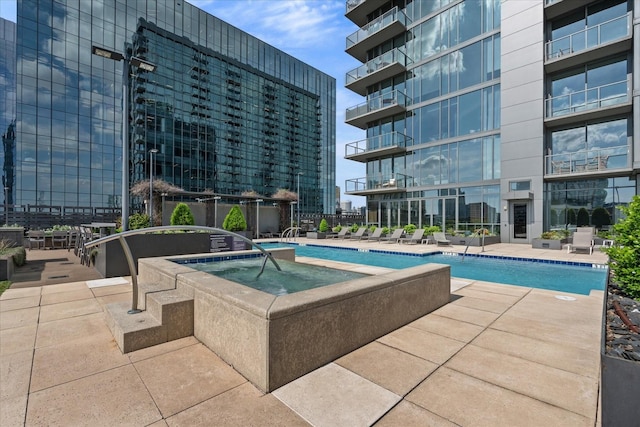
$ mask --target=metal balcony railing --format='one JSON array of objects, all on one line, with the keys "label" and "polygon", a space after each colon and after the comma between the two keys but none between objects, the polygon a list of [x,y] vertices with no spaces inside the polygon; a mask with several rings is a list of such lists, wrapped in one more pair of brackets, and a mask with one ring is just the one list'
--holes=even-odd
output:
[{"label": "metal balcony railing", "polygon": [[546,42],[546,60],[555,59],[567,55],[598,47],[599,46],[616,40],[626,38],[631,36],[632,24],[632,17],[631,12],[624,15],[560,38]]},{"label": "metal balcony railing", "polygon": [[608,171],[609,170],[628,168],[629,146],[624,145],[613,147],[587,150],[571,153],[566,153],[547,155],[545,159],[545,175],[562,175],[579,174]]},{"label": "metal balcony railing", "polygon": [[346,144],[345,149],[345,157],[351,157],[364,155],[369,152],[394,148],[403,149],[412,143],[412,139],[404,134],[397,132],[394,132],[370,137],[366,139]]},{"label": "metal balcony railing", "polygon": [[584,90],[561,95],[546,99],[545,112],[547,118],[557,117],[579,112],[609,107],[626,103],[631,101],[631,82],[629,77],[625,80],[616,82]]},{"label": "metal balcony railing", "polygon": [[397,6],[370,22],[358,30],[347,37],[346,42],[346,48],[347,50],[353,46],[361,42],[369,37],[373,34],[378,32],[396,22],[398,22],[406,27],[409,20],[405,14]]}]

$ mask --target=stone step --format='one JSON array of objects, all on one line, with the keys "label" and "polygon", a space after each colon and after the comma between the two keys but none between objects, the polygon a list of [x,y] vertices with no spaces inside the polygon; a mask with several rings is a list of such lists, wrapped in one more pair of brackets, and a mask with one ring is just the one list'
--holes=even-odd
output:
[{"label": "stone step", "polygon": [[117,344],[122,352],[127,353],[162,343],[167,342],[167,327],[161,324],[151,313],[144,311],[134,314],[127,313],[131,308],[131,304],[127,302],[117,303],[107,304],[105,308],[107,323]]},{"label": "stone step", "polygon": [[169,291],[155,292],[147,294],[147,312],[160,321],[161,324],[167,328],[167,341],[171,341],[193,335],[194,325],[194,299],[190,297],[179,290],[167,290]]},{"label": "stone step", "polygon": [[162,283],[142,281],[142,282],[138,281],[138,309],[142,310],[146,310],[148,295],[158,292],[162,292],[171,290],[175,290],[175,285],[171,283]]}]

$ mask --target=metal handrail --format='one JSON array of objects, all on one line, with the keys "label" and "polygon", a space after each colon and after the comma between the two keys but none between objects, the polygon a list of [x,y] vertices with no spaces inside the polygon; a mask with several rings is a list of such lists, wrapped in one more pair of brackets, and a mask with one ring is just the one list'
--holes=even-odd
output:
[{"label": "metal handrail", "polygon": [[[290,227],[284,230],[281,235],[280,239],[281,239],[282,242],[286,237],[287,240],[294,237],[299,235],[300,227],[294,226],[295,227]],[[295,231],[295,236],[294,234]]]},{"label": "metal handrail", "polygon": [[129,246],[125,238],[134,235],[151,233],[161,231],[208,231],[220,234],[227,234],[239,239],[247,243],[261,251],[274,265],[278,271],[282,270],[271,254],[255,243],[251,240],[239,234],[219,228],[204,226],[176,225],[178,226],[160,226],[131,230],[118,233],[90,241],[84,244],[84,248],[89,248],[115,240],[119,241],[123,249],[129,268],[131,274],[133,291],[132,294],[132,307],[127,314],[136,314],[142,311],[137,308],[138,298],[138,290],[137,275],[134,260]]}]

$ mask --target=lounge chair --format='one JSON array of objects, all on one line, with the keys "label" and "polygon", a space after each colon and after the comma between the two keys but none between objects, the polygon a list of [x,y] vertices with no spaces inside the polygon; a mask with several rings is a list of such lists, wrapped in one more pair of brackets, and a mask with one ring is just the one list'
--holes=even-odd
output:
[{"label": "lounge chair", "polygon": [[402,238],[397,241],[401,244],[405,243],[410,244],[417,244],[422,242],[423,237],[425,230],[423,229],[416,229],[412,236],[407,238]]},{"label": "lounge chair", "polygon": [[377,227],[373,232],[371,235],[364,235],[359,239],[362,240],[370,240],[368,241],[378,240],[382,237],[382,233],[383,229],[382,227]]},{"label": "lounge chair", "polygon": [[577,250],[588,250],[590,255],[592,254],[594,243],[592,234],[587,232],[577,232],[573,234],[573,242],[567,246],[567,254]]},{"label": "lounge chair", "polygon": [[447,246],[451,246],[451,242],[445,238],[445,233],[441,232],[434,232],[433,235],[435,241],[437,246],[443,245]]},{"label": "lounge chair", "polygon": [[360,227],[354,234],[345,236],[345,239],[349,239],[358,240],[362,237],[367,230],[367,227]]},{"label": "lounge chair", "polygon": [[344,227],[336,234],[328,235],[325,237],[330,238],[338,238],[342,239],[345,238],[345,237],[349,231],[349,228],[345,227]]},{"label": "lounge chair", "polygon": [[404,232],[404,230],[400,228],[401,229],[397,229],[389,236],[380,238],[380,242],[383,243],[397,243],[398,241],[402,236]]}]

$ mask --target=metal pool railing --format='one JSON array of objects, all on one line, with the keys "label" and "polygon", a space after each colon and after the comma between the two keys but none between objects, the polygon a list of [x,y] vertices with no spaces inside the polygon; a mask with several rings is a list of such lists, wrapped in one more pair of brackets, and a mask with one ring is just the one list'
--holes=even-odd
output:
[{"label": "metal pool railing", "polygon": [[213,227],[201,226],[160,226],[126,231],[86,242],[84,245],[85,249],[97,246],[103,243],[116,240],[120,242],[128,264],[132,280],[132,307],[127,314],[134,314],[142,312],[137,308],[138,298],[138,290],[137,275],[134,260],[129,246],[125,238],[132,235],[145,234],[162,231],[208,231],[213,233],[230,235],[247,243],[259,250],[272,262],[278,271],[282,271],[280,267],[273,257],[261,247],[246,237],[226,230]]}]

